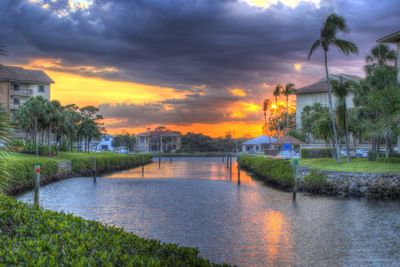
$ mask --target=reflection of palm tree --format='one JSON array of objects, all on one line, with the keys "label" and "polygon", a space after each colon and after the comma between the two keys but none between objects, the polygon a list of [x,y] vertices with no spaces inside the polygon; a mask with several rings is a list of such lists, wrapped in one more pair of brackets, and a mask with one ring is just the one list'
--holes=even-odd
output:
[{"label": "reflection of palm tree", "polygon": [[339,49],[339,51],[347,55],[358,52],[357,46],[353,43],[349,41],[337,38],[336,35],[339,32],[349,32],[344,18],[333,13],[327,17],[320,32],[320,38],[313,43],[309,52],[308,59],[309,60],[314,51],[319,47],[323,48],[324,54],[324,58],[326,77],[328,89],[328,95],[330,114],[331,121],[331,125],[333,130],[334,138],[334,149],[336,159],[339,164],[340,161],[340,155],[338,145],[338,138],[332,100],[332,92],[329,75],[328,68],[328,63],[327,54],[331,45]]},{"label": "reflection of palm tree", "polygon": [[292,83],[287,83],[283,89],[282,87],[282,93],[286,98],[286,131],[288,131],[289,127],[289,106],[288,101],[289,95],[293,94],[295,91],[295,85]]}]

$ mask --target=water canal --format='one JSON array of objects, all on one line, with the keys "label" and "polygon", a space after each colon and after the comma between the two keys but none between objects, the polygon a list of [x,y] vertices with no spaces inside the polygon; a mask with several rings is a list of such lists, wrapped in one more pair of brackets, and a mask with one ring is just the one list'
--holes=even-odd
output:
[{"label": "water canal", "polygon": [[[360,199],[345,199],[299,194],[297,201],[293,203],[291,194],[270,187],[241,171],[241,185],[237,186],[236,161],[233,162],[233,173],[232,178],[221,158],[173,158],[171,164],[168,159],[164,159],[160,170],[157,161],[145,167],[145,175],[142,179],[140,168],[116,173],[98,179],[96,184],[89,178],[74,178],[61,181],[46,186],[41,189],[41,206],[48,209],[70,213],[86,218],[121,227],[142,237],[158,239],[162,241],[199,248],[201,255],[215,262],[226,262],[242,266],[285,266],[289,265],[304,266],[381,265],[397,265],[400,260],[400,202],[372,201]],[[32,191],[18,197],[22,202],[32,202]]]}]

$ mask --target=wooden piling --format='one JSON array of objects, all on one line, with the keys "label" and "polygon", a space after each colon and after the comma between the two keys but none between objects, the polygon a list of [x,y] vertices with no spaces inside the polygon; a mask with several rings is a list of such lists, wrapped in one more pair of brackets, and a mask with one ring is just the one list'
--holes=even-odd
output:
[{"label": "wooden piling", "polygon": [[240,173],[241,169],[240,171],[240,165],[238,161],[237,164],[237,173],[238,171],[237,176],[238,178],[237,182],[239,186],[241,184],[240,177]]},{"label": "wooden piling", "polygon": [[39,207],[39,196],[40,184],[40,180],[41,168],[39,164],[35,164],[34,167],[35,176],[34,179],[34,206]]},{"label": "wooden piling", "polygon": [[94,158],[92,158],[92,166],[93,178],[93,182],[96,183],[97,181],[97,174],[96,159]]},{"label": "wooden piling", "polygon": [[161,156],[159,156],[159,170],[161,167]]}]

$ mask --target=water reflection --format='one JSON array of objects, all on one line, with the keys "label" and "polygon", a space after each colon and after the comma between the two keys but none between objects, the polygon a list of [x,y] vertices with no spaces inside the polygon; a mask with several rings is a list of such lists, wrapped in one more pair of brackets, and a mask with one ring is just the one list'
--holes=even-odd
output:
[{"label": "water reflection", "polygon": [[[367,201],[363,200],[320,197],[299,194],[297,201],[293,203],[290,194],[266,186],[262,183],[254,180],[246,172],[241,171],[241,186],[237,185],[236,160],[233,161],[232,179],[221,158],[173,158],[173,162],[169,164],[169,159],[164,160],[159,171],[157,161],[145,167],[145,176],[142,180],[140,168],[113,174],[98,179],[96,185],[89,178],[77,178],[65,180],[41,188],[41,205],[49,209],[68,212],[87,218],[122,227],[126,230],[147,238],[153,238],[186,246],[198,247],[202,255],[215,262],[226,262],[242,266],[357,266],[374,265],[397,266],[400,261],[400,238],[400,202]],[[21,201],[31,202],[33,193],[29,192],[19,197]]]}]

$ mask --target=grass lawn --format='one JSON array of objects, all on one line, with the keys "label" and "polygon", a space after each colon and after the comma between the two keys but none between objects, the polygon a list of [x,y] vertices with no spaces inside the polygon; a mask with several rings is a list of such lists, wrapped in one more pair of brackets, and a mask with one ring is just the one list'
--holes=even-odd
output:
[{"label": "grass lawn", "polygon": [[67,160],[61,157],[50,157],[50,158],[46,156],[38,156],[38,157],[35,155],[27,154],[12,152],[8,152],[7,155],[7,159],[10,160],[14,161],[15,160],[35,159],[52,159],[58,161],[64,161]]},{"label": "grass lawn", "polygon": [[337,164],[335,160],[330,158],[314,158],[312,159],[300,159],[300,165],[302,166],[324,170],[328,171],[349,172],[355,172],[378,173],[400,173],[400,164],[396,163],[385,163],[381,162],[369,161],[366,159],[354,159],[349,163],[346,162],[346,159],[342,159],[342,164]]}]

